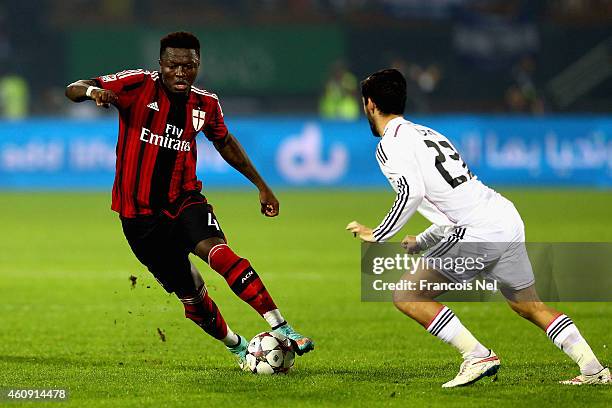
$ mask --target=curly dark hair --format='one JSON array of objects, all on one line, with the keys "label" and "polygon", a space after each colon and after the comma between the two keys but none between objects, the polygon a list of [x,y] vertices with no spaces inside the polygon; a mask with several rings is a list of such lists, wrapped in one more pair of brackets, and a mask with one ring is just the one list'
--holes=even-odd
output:
[{"label": "curly dark hair", "polygon": [[160,57],[162,56],[166,48],[174,48],[191,49],[195,50],[197,55],[200,56],[200,43],[198,39],[193,33],[181,31],[177,32],[170,33],[163,37],[160,41]]}]

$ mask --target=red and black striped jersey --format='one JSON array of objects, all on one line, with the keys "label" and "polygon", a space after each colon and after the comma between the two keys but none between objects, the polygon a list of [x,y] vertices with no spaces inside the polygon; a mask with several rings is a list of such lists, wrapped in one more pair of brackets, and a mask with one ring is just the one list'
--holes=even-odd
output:
[{"label": "red and black striped jersey", "polygon": [[202,183],[196,178],[196,163],[197,159],[196,136],[201,130],[210,141],[224,138],[228,132],[218,98],[215,94],[192,86],[190,92],[184,95],[174,94],[166,90],[159,78],[159,73],[136,69],[94,78],[99,87],[114,91],[118,97],[117,108],[119,112],[119,131],[116,152],[116,171],[112,196],[112,209],[124,217],[131,218],[143,215],[150,215],[172,203],[184,193],[191,191],[201,191]]}]

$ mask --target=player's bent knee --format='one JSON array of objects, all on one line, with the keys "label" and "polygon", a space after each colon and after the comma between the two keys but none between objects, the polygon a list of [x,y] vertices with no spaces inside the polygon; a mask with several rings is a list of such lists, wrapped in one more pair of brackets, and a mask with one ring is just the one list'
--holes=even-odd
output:
[{"label": "player's bent knee", "polygon": [[220,245],[226,245],[226,241],[221,238],[217,237],[212,237],[201,241],[195,246],[194,253],[203,260],[209,263],[211,251]]}]

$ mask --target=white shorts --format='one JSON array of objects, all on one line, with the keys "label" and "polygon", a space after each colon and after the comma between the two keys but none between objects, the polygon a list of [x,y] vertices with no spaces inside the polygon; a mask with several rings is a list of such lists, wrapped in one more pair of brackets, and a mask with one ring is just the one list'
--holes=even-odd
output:
[{"label": "white shorts", "polygon": [[501,221],[485,225],[458,227],[453,229],[436,245],[428,250],[423,256],[428,267],[436,270],[453,282],[471,281],[479,276],[483,278],[497,281],[501,289],[521,290],[535,284],[534,275],[525,245],[524,225],[515,209],[504,217],[497,218]]}]

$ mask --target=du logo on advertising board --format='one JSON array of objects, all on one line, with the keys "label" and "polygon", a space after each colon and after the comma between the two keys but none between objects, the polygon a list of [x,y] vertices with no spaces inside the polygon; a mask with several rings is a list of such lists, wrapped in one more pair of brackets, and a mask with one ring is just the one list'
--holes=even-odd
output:
[{"label": "du logo on advertising board", "polygon": [[326,155],[324,151],[322,131],[318,125],[310,123],[305,125],[301,133],[297,135],[293,135],[282,142],[278,149],[276,158],[277,166],[282,177],[291,182],[298,183],[316,182],[326,184],[330,184],[338,181],[346,174],[348,167],[348,148],[340,143],[332,143]]}]

